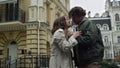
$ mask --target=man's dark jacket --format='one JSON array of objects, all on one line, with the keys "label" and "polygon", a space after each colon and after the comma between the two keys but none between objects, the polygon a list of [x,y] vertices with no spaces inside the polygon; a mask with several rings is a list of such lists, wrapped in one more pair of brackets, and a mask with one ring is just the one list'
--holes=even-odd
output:
[{"label": "man's dark jacket", "polygon": [[96,23],[94,23],[91,21],[87,19],[84,20],[80,23],[76,29],[77,29],[77,30],[82,32],[82,36],[80,36],[77,38],[78,44],[73,48],[74,52],[74,55],[75,65],[78,66],[78,64],[81,65],[85,65],[89,64],[93,62],[98,62],[102,60],[104,53],[104,48],[102,39],[100,30],[99,30],[95,24]]}]

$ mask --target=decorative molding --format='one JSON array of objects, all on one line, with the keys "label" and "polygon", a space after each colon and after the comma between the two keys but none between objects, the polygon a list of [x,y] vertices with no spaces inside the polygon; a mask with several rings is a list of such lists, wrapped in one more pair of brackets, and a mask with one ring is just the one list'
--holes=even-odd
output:
[{"label": "decorative molding", "polygon": [[66,14],[64,15],[68,15],[68,11],[64,5],[58,0],[54,0],[55,4],[59,7],[60,7],[63,12],[64,13]]},{"label": "decorative molding", "polygon": [[[9,31],[18,30],[22,30],[33,29],[37,29],[38,27],[38,22],[36,21],[32,22],[24,23],[20,25],[13,25],[9,26],[9,25],[0,26],[0,31]],[[48,24],[49,23],[41,22],[40,23],[40,29],[45,30],[47,33],[51,33],[50,28]]]},{"label": "decorative molding", "polygon": [[19,30],[25,30],[26,28],[26,26],[24,25],[13,25],[11,26],[7,25],[5,26],[0,26],[0,31],[6,31]]},{"label": "decorative molding", "polygon": [[49,5],[50,4],[52,3],[52,0],[44,0],[44,3]]}]

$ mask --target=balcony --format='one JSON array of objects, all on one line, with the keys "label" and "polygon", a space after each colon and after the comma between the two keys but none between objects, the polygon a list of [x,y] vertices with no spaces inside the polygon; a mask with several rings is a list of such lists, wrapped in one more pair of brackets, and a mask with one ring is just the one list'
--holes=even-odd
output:
[{"label": "balcony", "polygon": [[25,11],[24,11],[21,9],[12,9],[12,11],[10,7],[10,10],[2,9],[0,9],[0,23],[8,23],[12,22],[17,21],[24,23],[25,21]]}]

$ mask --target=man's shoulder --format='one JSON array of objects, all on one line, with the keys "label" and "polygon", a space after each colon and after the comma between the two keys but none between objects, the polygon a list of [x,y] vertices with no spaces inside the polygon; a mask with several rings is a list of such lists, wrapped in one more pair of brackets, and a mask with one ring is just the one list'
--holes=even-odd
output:
[{"label": "man's shoulder", "polygon": [[83,21],[89,23],[94,22],[92,21],[87,18],[88,19],[86,19]]}]

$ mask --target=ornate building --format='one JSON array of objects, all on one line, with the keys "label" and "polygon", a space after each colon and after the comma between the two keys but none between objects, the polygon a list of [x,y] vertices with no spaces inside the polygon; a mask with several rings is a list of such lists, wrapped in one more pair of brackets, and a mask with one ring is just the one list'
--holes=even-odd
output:
[{"label": "ornate building", "polygon": [[[47,56],[49,59],[50,51],[51,34],[51,30],[53,23],[53,21],[58,17],[63,15],[67,16],[69,8],[69,0],[0,0],[0,68],[7,68],[8,66],[11,68],[24,67],[31,65],[32,67],[33,68],[38,66],[42,66],[41,62],[42,63],[43,63],[41,59],[39,58],[41,54],[42,55]],[[23,64],[22,60],[25,58],[33,58],[32,60],[25,60]],[[30,63],[26,62],[28,61],[32,62]],[[35,60],[34,58],[38,58],[36,59]],[[9,64],[6,64],[7,63]]]},{"label": "ornate building", "polygon": [[115,61],[120,60],[120,1],[116,0],[110,1],[112,0],[106,0],[105,10],[109,13],[111,21],[112,29],[113,43],[114,57]]},{"label": "ornate building", "polygon": [[104,59],[113,59],[114,58],[113,47],[112,33],[111,23],[110,18],[110,17],[96,17],[92,18],[88,18],[93,21],[101,31],[103,41],[105,49],[104,52]]},{"label": "ornate building", "polygon": [[116,0],[111,0],[113,1],[109,0],[106,0],[105,8],[105,12],[101,15],[103,16],[96,16],[93,18],[89,16],[91,20],[95,22],[96,24],[100,29],[102,33],[103,40],[105,47],[104,55],[104,59],[111,59],[116,61],[120,61],[120,1]]}]

